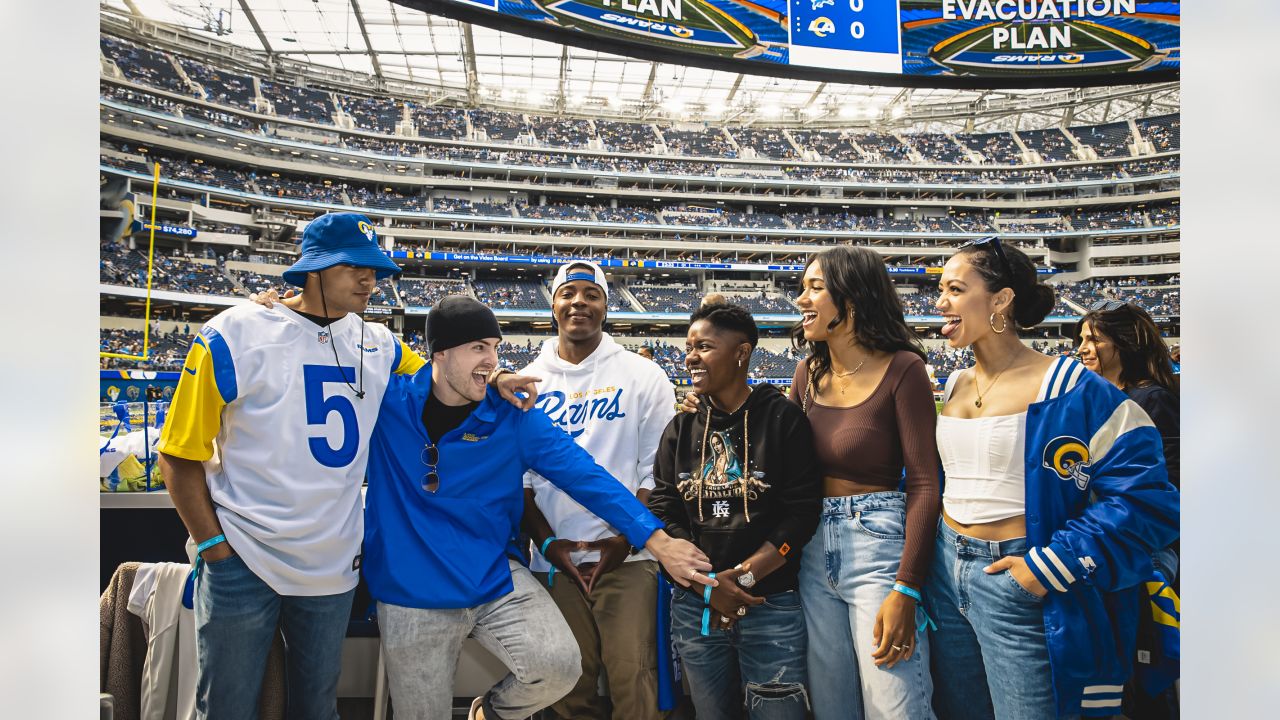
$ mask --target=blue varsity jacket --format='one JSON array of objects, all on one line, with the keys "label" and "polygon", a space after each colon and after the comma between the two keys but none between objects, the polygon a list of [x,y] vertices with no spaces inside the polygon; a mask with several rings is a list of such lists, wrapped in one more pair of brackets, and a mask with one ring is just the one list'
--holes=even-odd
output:
[{"label": "blue varsity jacket", "polygon": [[1025,449],[1026,518],[1029,568],[1050,592],[1044,603],[1044,620],[1059,715],[1109,716],[1119,714],[1123,685],[1133,666],[1139,612],[1147,606],[1143,583],[1153,577],[1152,552],[1169,545],[1179,534],[1179,493],[1167,479],[1160,434],[1144,411],[1117,388],[1076,361],[1065,357],[1057,360],[1037,401],[1028,407]]},{"label": "blue varsity jacket", "polygon": [[370,443],[363,568],[372,596],[379,601],[414,608],[470,608],[497,599],[513,590],[507,557],[523,559],[516,542],[523,509],[523,474],[533,469],[625,535],[634,546],[642,547],[662,523],[541,410],[521,411],[502,399],[492,387],[471,415],[437,442],[439,486],[434,494],[423,487],[428,468],[422,457],[428,438],[420,418],[432,384],[430,362],[412,376],[392,375]]}]

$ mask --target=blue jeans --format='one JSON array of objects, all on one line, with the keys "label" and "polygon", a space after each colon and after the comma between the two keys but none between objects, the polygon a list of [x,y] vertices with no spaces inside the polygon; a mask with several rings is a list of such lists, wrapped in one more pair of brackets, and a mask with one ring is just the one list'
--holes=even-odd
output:
[{"label": "blue jeans", "polygon": [[196,586],[194,605],[198,670],[196,704],[198,718],[253,720],[258,717],[258,707],[267,656],[278,626],[282,629],[286,653],[286,717],[292,720],[337,720],[336,694],[341,665],[341,654],[355,589],[337,595],[315,596],[280,596],[250,570],[237,554],[228,558],[205,564]]},{"label": "blue jeans", "polygon": [[873,656],[876,615],[891,591],[899,569],[905,538],[905,493],[879,492],[856,496],[824,498],[819,527],[802,555],[800,578],[801,597],[808,631],[808,663],[813,710],[816,720],[886,720],[904,718],[915,720],[934,718],[930,703],[933,687],[929,669],[929,646],[927,633],[917,633],[914,655],[890,669],[876,665]]},{"label": "blue jeans", "polygon": [[730,631],[714,629],[714,620],[719,614],[712,608],[712,628],[707,636],[700,635],[704,605],[702,593],[677,587],[672,601],[671,616],[672,637],[688,680],[698,720],[728,720],[745,717],[755,720],[804,720],[808,707],[806,684],[806,631],[798,594],[794,590],[766,596],[764,605],[754,606]]},{"label": "blue jeans", "polygon": [[982,568],[1005,556],[1024,556],[1028,549],[1025,537],[995,542],[960,535],[940,518],[932,572],[926,596],[928,610],[938,626],[930,638],[935,687],[934,704],[939,718],[1019,720],[1042,720],[1056,717],[1056,705],[1043,617],[1043,600],[1024,589],[1008,571],[988,575]]}]

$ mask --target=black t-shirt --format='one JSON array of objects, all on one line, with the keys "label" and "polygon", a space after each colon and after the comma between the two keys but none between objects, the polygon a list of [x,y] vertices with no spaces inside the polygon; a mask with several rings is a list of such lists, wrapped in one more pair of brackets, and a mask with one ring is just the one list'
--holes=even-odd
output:
[{"label": "black t-shirt", "polygon": [[446,405],[437,398],[436,394],[432,392],[425,403],[422,415],[422,421],[429,438],[433,444],[437,444],[446,433],[460,426],[465,419],[479,406],[480,402],[470,402],[460,406],[454,406]]},{"label": "black t-shirt", "polygon": [[326,327],[342,318],[329,318],[299,311],[295,311],[299,315],[321,327]]},{"label": "black t-shirt", "polygon": [[1169,480],[1176,487],[1180,487],[1180,403],[1178,395],[1159,385],[1153,384],[1134,388],[1126,388],[1125,393],[1148,414],[1161,435]]}]

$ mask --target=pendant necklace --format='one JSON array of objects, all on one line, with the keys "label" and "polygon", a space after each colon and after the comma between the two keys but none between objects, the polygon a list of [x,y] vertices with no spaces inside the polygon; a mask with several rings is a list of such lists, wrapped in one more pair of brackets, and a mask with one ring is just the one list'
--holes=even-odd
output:
[{"label": "pendant necklace", "polygon": [[[983,393],[980,389],[976,368],[975,366],[975,392],[977,397],[974,403],[976,408],[981,408],[983,404],[982,397]],[[987,387],[988,395],[993,387],[1003,374],[1006,371],[1010,368],[1016,359],[1016,355],[995,377]]]}]

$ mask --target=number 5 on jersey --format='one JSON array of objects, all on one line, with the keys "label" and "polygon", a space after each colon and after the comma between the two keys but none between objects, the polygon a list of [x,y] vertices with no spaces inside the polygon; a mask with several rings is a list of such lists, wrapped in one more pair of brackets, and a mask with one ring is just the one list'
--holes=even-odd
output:
[{"label": "number 5 on jersey", "polygon": [[344,395],[338,394],[325,397],[324,384],[340,384],[355,383],[355,369],[316,365],[303,365],[307,425],[328,425],[331,413],[337,413],[342,427],[342,443],[336,449],[331,446],[328,437],[311,435],[308,439],[309,449],[317,461],[327,467],[338,468],[348,466],[357,456],[359,440],[359,431],[356,411],[350,399]]}]

